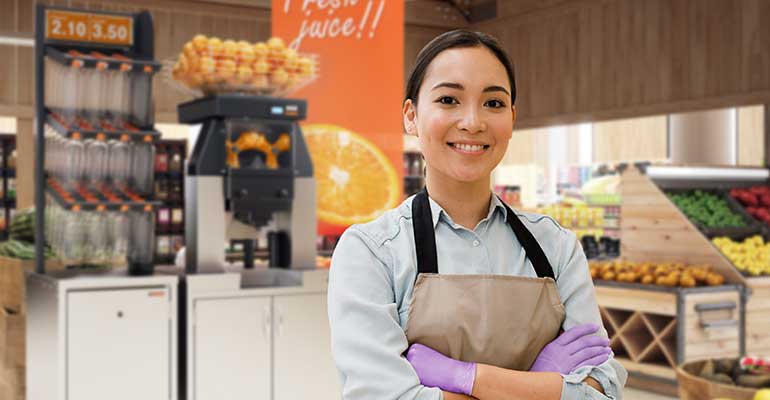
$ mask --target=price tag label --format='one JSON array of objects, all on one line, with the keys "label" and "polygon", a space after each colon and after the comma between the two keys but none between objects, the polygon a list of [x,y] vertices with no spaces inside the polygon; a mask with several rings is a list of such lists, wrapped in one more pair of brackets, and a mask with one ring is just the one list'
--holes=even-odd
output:
[{"label": "price tag label", "polygon": [[58,40],[88,42],[121,45],[129,46],[133,44],[133,18],[129,16],[109,15],[57,10],[46,10],[46,38]]}]

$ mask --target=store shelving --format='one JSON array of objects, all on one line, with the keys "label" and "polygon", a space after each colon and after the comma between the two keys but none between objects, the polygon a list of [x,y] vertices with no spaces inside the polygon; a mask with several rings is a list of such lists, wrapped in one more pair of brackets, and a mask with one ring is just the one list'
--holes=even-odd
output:
[{"label": "store shelving", "polygon": [[9,236],[7,230],[16,208],[16,175],[15,171],[16,163],[16,136],[12,134],[0,134],[0,168],[2,168],[2,182],[0,186],[0,223],[0,240],[7,240]]},{"label": "store shelving", "polygon": [[404,183],[404,199],[420,191],[425,186],[425,179],[424,172],[425,164],[421,153],[416,150],[406,150],[403,155],[404,163]]},{"label": "store shelving", "polygon": [[155,198],[159,200],[160,204],[156,211],[156,251],[155,256],[156,264],[173,264],[175,260],[175,255],[185,243],[184,234],[184,167],[187,156],[187,139],[175,140],[162,139],[155,142],[156,150],[154,170],[155,178]]}]

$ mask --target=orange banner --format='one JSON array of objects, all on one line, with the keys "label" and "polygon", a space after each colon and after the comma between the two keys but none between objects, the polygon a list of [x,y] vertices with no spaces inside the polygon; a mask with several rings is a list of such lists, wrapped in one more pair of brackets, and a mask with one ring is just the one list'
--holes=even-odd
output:
[{"label": "orange banner", "polygon": [[290,97],[307,99],[309,117],[301,126],[313,159],[318,195],[319,234],[340,234],[348,225],[370,221],[401,202],[403,190],[403,134],[400,110],[403,92],[404,3],[400,0],[272,0],[272,32],[301,54],[305,53],[318,55],[319,68],[318,79]]}]

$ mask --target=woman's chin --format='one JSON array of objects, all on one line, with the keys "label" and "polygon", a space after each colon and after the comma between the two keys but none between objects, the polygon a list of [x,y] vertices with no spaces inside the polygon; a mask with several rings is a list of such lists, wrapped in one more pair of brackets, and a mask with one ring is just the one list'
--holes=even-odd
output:
[{"label": "woman's chin", "polygon": [[488,180],[491,172],[479,171],[459,171],[461,172],[456,172],[450,175],[454,180],[458,182],[471,184],[483,180]]}]

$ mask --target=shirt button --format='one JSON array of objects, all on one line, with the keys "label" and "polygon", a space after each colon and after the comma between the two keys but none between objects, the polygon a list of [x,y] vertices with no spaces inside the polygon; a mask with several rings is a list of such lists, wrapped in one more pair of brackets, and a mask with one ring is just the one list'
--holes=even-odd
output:
[{"label": "shirt button", "polygon": [[478,247],[480,243],[478,240],[474,240],[473,242],[473,246],[476,247]]}]

